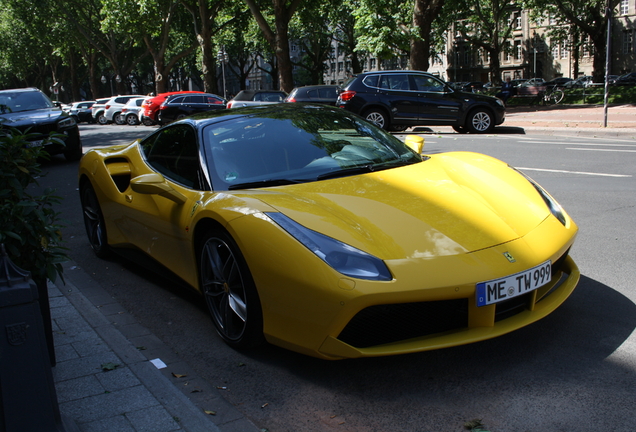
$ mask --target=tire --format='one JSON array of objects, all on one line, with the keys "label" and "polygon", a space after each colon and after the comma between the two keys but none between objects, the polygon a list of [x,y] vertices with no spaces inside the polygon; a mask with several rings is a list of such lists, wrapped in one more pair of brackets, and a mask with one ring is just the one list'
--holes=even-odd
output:
[{"label": "tire", "polygon": [[389,119],[387,115],[382,109],[373,108],[366,111],[362,116],[368,121],[383,129],[388,130],[390,124]]},{"label": "tire", "polygon": [[104,114],[105,113],[100,113],[97,118],[97,122],[101,125],[107,125],[108,123],[108,121]]},{"label": "tire", "polygon": [[494,127],[494,119],[492,113],[488,110],[481,108],[477,108],[469,113],[465,126],[470,133],[487,133],[491,132]]},{"label": "tire", "polygon": [[95,254],[100,258],[106,258],[110,256],[111,252],[107,242],[107,234],[104,219],[98,199],[92,186],[88,180],[81,185],[80,195],[83,215],[85,227],[89,243]]},{"label": "tire", "polygon": [[199,280],[202,293],[218,333],[225,342],[234,348],[241,349],[257,346],[264,342],[261,304],[253,279],[241,252],[232,237],[225,231],[221,229],[211,229],[203,237],[199,251]]},{"label": "tire", "polygon": [[122,116],[120,112],[116,112],[113,116],[113,119],[116,125],[122,125],[126,124],[126,120],[124,116]]},{"label": "tire", "polygon": [[554,89],[548,96],[548,102],[552,104],[556,104],[560,103],[563,99],[564,98],[564,94],[563,90],[559,89]]},{"label": "tire", "polygon": [[147,117],[143,117],[143,121],[142,121],[145,126],[151,126],[155,124],[155,123],[151,118]]},{"label": "tire", "polygon": [[67,149],[63,154],[67,161],[76,161],[80,160],[83,155],[83,149],[81,140],[78,133],[77,136],[72,136],[68,139],[66,143]]},{"label": "tire", "polygon": [[139,123],[137,116],[133,114],[128,114],[125,118],[125,123],[132,126],[138,125]]},{"label": "tire", "polygon": [[463,134],[464,134],[468,133],[468,129],[464,126],[455,125],[451,127],[458,133]]},{"label": "tire", "polygon": [[398,126],[391,126],[389,130],[392,132],[404,132],[410,126],[404,125],[400,125]]}]

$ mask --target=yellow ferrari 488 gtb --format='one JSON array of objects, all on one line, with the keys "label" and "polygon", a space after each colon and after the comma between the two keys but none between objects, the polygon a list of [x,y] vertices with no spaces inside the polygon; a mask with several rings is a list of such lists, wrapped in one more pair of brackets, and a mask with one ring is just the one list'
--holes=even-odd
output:
[{"label": "yellow ferrari 488 gtb", "polygon": [[505,163],[482,154],[455,152],[421,156],[423,139],[409,135],[405,143],[351,113],[340,109],[298,104],[282,104],[202,114],[163,127],[142,140],[126,145],[88,151],[81,160],[78,179],[89,243],[99,257],[114,251],[138,251],[157,262],[203,294],[220,337],[237,349],[267,342],[299,352],[326,359],[389,355],[442,348],[496,337],[527,325],[551,313],[574,291],[580,274],[569,254],[578,227],[560,206],[540,185]]}]

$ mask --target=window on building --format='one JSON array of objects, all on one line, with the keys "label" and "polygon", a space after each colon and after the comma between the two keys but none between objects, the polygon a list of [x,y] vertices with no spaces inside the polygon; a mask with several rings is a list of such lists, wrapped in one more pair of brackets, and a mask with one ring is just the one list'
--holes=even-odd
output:
[{"label": "window on building", "polygon": [[552,44],[552,56],[554,59],[558,59],[559,57],[559,49],[560,45],[559,41],[553,41]]},{"label": "window on building", "polygon": [[331,63],[330,66],[330,71],[333,75],[335,73],[336,69],[336,65],[335,63]]},{"label": "window on building", "polygon": [[629,0],[621,0],[619,8],[620,8],[620,14],[623,15],[627,15],[629,12]]},{"label": "window on building", "polygon": [[521,29],[522,27],[522,20],[521,15],[522,14],[518,13],[516,15],[516,29]]},{"label": "window on building", "polygon": [[633,34],[632,30],[627,30],[623,32],[622,49],[623,54],[627,54],[632,52],[633,48]]},{"label": "window on building", "polygon": [[344,70],[344,63],[342,62],[338,62],[338,73],[342,73]]},{"label": "window on building", "polygon": [[569,54],[568,46],[568,42],[566,41],[561,41],[561,54],[560,58],[563,59],[567,59]]},{"label": "window on building", "polygon": [[519,40],[517,40],[513,43],[515,43],[515,60],[521,60],[522,58],[522,42]]},{"label": "window on building", "polygon": [[376,68],[376,59],[370,59],[369,68],[371,70],[375,70]]}]

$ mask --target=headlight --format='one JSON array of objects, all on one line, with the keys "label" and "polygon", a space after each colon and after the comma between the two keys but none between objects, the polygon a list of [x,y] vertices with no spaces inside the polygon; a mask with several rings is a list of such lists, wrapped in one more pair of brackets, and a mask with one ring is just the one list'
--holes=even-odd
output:
[{"label": "headlight", "polygon": [[351,246],[307,228],[299,224],[281,213],[265,213],[275,222],[302,244],[335,270],[347,276],[362,279],[386,281],[392,280],[391,274],[383,261],[378,258]]},{"label": "headlight", "polygon": [[74,117],[70,116],[63,119],[59,122],[58,123],[58,129],[66,129],[74,126],[77,124]]},{"label": "headlight", "polygon": [[517,169],[513,167],[514,170],[518,172],[523,176],[531,183],[541,196],[553,215],[565,226],[566,224],[566,218],[564,212],[562,208],[554,198],[543,188],[537,183],[524,173]]}]

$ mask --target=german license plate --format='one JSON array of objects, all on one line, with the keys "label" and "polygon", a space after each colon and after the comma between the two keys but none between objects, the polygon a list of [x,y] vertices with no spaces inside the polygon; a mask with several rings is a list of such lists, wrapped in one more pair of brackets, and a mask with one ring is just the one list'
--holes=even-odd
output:
[{"label": "german license plate", "polygon": [[550,282],[551,278],[551,261],[549,260],[537,266],[522,272],[507,276],[503,278],[478,283],[476,287],[477,306],[484,306],[513,298],[532,291]]}]

